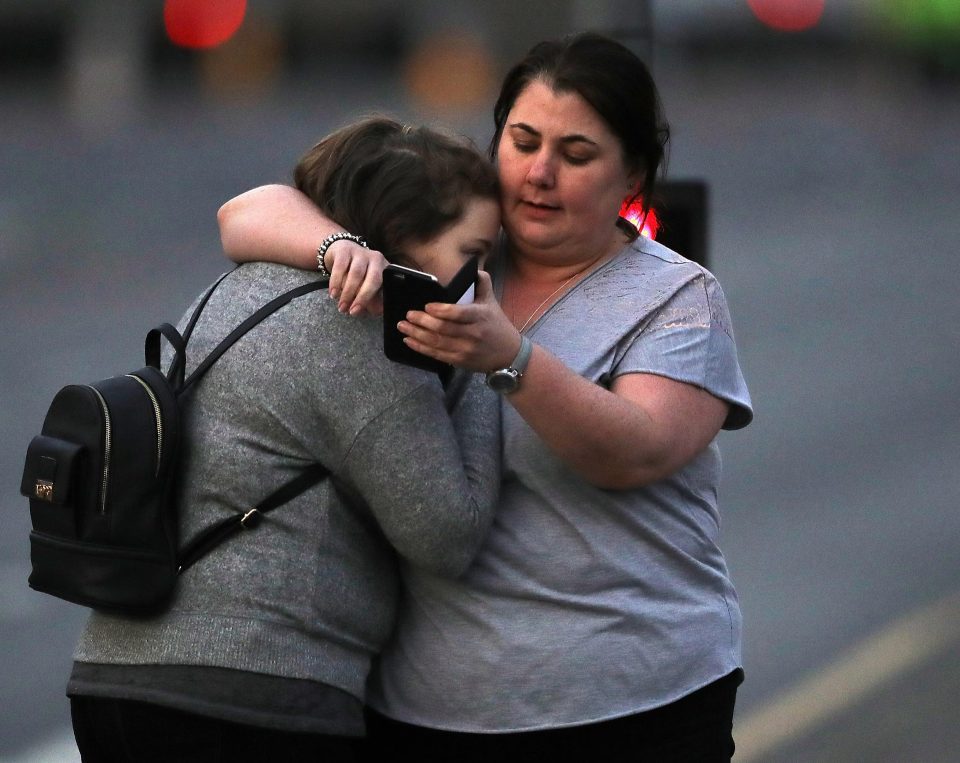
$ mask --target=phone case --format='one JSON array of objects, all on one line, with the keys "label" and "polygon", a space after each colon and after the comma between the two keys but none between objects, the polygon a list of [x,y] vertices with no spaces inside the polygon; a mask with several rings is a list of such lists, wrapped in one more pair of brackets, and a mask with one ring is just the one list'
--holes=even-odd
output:
[{"label": "phone case", "polygon": [[445,288],[433,275],[397,265],[388,265],[383,274],[384,328],[384,354],[391,360],[438,373],[444,373],[451,369],[449,365],[416,352],[403,343],[404,336],[397,328],[397,323],[403,320],[409,310],[422,310],[428,302],[458,303],[469,292],[476,282],[478,270],[478,258],[471,257]]}]

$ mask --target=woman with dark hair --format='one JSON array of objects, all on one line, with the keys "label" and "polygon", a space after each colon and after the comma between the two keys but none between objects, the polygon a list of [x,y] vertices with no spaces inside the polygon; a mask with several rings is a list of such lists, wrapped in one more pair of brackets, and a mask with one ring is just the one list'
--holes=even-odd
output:
[{"label": "woman with dark hair", "polygon": [[[215,549],[182,575],[170,610],[149,619],[93,613],[79,644],[69,685],[76,736],[84,761],[174,761],[355,760],[356,741],[364,732],[363,708],[368,669],[394,626],[398,586],[397,555],[438,575],[459,575],[471,561],[489,524],[499,484],[496,397],[467,374],[455,375],[444,388],[435,374],[389,362],[383,355],[380,322],[351,320],[318,290],[296,300],[244,334],[192,391],[183,408],[183,469],[179,501],[184,539],[218,519],[247,509],[312,463],[322,462],[333,475],[269,515],[258,528]],[[360,236],[392,258],[447,279],[470,258],[486,255],[499,228],[495,172],[477,151],[437,132],[375,117],[346,127],[325,138],[303,157],[295,171],[297,188],[340,224],[323,245]],[[188,366],[193,366],[241,321],[275,296],[321,275],[274,264],[250,263],[229,274],[213,292],[189,341]]]},{"label": "woman with dark hair", "polygon": [[[399,624],[371,681],[372,729],[392,750],[409,749],[431,760],[728,760],[733,752],[732,717],[740,670],[740,607],[718,544],[719,430],[746,427],[752,416],[722,290],[707,270],[626,227],[618,215],[624,201],[650,205],[668,134],[652,79],[643,63],[623,46],[596,34],[537,44],[508,74],[496,105],[493,151],[498,166],[505,242],[470,306],[430,305],[398,324],[412,349],[486,375],[487,383],[502,394],[504,479],[494,525],[466,575],[451,581],[407,567]],[[269,225],[274,210],[295,208],[296,194],[275,188],[229,202],[220,215],[226,251],[238,260],[248,256],[245,238],[271,238],[270,257],[309,264],[307,237],[326,230],[321,214],[305,205],[295,214],[294,234]],[[339,276],[337,297],[353,312],[377,288],[376,256],[344,244],[330,265]]]}]

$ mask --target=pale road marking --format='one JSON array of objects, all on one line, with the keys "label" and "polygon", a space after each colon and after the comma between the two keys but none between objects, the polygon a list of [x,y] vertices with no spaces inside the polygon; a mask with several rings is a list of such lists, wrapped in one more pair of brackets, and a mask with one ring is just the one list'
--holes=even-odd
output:
[{"label": "pale road marking", "polygon": [[735,724],[736,760],[740,763],[759,760],[766,754],[809,732],[841,711],[852,706],[879,687],[936,655],[960,639],[960,592],[955,592],[892,623],[881,631],[853,646],[824,668]]}]

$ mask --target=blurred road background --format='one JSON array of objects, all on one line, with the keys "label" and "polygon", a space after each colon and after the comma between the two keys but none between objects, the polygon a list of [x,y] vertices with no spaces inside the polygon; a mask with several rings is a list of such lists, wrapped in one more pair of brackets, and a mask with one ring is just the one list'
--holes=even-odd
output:
[{"label": "blurred road background", "polygon": [[610,32],[650,60],[674,131],[669,178],[704,180],[709,188],[708,257],[730,300],[743,365],[758,413],[750,429],[724,435],[724,545],[745,611],[745,673],[737,714],[738,761],[960,761],[960,405],[960,247],[960,3],[950,0],[801,0],[794,4],[761,0],[399,2],[250,2],[238,31],[217,47],[195,51],[172,43],[159,2],[0,2],[0,286],[5,326],[0,335],[0,517],[0,760],[75,761],[63,689],[84,611],[27,589],[29,512],[18,491],[23,454],[57,388],[137,368],[145,332],[157,322],[177,318],[198,290],[226,266],[220,257],[215,211],[227,198],[260,183],[286,181],[299,154],[330,129],[371,110],[450,125],[486,144],[497,81],[511,61],[539,39],[588,28]]}]

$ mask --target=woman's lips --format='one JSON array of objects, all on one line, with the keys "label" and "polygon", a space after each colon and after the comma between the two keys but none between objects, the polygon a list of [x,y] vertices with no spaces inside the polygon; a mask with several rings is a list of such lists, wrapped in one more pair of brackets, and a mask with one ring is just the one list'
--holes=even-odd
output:
[{"label": "woman's lips", "polygon": [[545,203],[526,200],[521,200],[521,206],[527,215],[537,218],[547,217],[559,211],[561,207],[554,205]]}]

